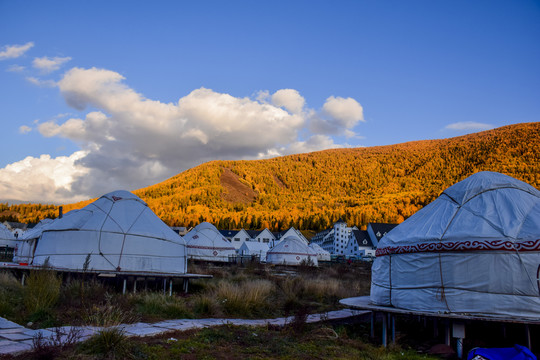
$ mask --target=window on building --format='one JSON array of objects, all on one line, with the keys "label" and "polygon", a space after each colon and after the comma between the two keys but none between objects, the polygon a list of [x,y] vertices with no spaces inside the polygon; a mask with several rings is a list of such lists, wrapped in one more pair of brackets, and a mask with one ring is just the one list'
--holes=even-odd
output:
[{"label": "window on building", "polygon": [[234,238],[235,241],[240,241],[240,238]]}]

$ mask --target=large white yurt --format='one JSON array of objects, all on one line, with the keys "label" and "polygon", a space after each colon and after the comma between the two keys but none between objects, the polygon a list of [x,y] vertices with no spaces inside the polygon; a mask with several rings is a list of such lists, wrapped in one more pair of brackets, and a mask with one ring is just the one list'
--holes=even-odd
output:
[{"label": "large white yurt", "polygon": [[98,271],[147,272],[173,274],[182,274],[186,272],[187,266],[186,250],[184,240],[157,217],[144,201],[128,191],[116,191],[104,195],[94,202],[79,210],[69,212],[62,218],[57,219],[44,229],[37,243],[32,265],[42,265],[48,260],[50,267],[64,269],[83,269],[89,255],[88,269]]},{"label": "large white yurt", "polygon": [[331,254],[327,251],[325,250],[317,244],[315,243],[311,243],[310,242],[309,247],[316,252],[318,261],[330,261],[331,259]]},{"label": "large white yurt", "polygon": [[240,246],[239,250],[239,254],[245,256],[258,256],[261,261],[266,261],[266,257],[268,250],[269,252],[269,247],[267,243],[262,243],[254,241],[246,241]]},{"label": "large white yurt", "polygon": [[318,266],[317,253],[297,237],[293,236],[285,238],[278,243],[272,249],[268,251],[266,259],[267,263],[286,265],[299,265],[303,262],[312,262],[314,266]]},{"label": "large white yurt", "polygon": [[236,250],[232,244],[222,236],[215,226],[207,222],[202,222],[184,236],[187,246],[188,256],[190,259],[216,262],[228,262],[230,257],[234,257],[236,254]]},{"label": "large white yurt", "polygon": [[372,269],[371,302],[375,304],[418,311],[500,315],[505,316],[540,317],[540,285],[538,278],[540,259],[540,191],[525,183],[505,175],[492,172],[480,172],[446,189],[441,196],[388,233],[379,243]]},{"label": "large white yurt", "polygon": [[16,244],[16,239],[12,232],[8,229],[7,228],[7,227],[0,223],[0,248],[6,248],[4,247],[14,248]]},{"label": "large white yurt", "polygon": [[28,264],[32,263],[34,253],[38,240],[41,236],[43,231],[55,220],[47,218],[42,220],[32,228],[23,233],[18,239],[16,249],[14,253],[13,262],[17,262],[21,264]]}]

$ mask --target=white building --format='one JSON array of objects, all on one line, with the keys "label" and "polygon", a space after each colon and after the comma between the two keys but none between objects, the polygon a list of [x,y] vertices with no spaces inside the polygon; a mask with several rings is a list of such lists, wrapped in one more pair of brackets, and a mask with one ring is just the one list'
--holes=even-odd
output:
[{"label": "white building", "polygon": [[311,240],[314,244],[315,243],[325,250],[334,255],[347,255],[347,247],[351,239],[354,230],[359,230],[355,227],[348,227],[346,223],[340,218],[336,223],[334,223],[332,228],[323,231],[315,235]]}]

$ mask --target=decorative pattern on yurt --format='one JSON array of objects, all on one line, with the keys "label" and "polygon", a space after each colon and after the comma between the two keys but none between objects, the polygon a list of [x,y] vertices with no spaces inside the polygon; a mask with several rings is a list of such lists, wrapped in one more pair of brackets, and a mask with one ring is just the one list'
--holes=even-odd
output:
[{"label": "decorative pattern on yurt", "polygon": [[532,317],[540,317],[540,191],[525,183],[505,175],[492,172],[480,172],[446,189],[441,196],[388,233],[379,243],[372,271],[371,301],[375,304],[418,311],[463,313]]}]

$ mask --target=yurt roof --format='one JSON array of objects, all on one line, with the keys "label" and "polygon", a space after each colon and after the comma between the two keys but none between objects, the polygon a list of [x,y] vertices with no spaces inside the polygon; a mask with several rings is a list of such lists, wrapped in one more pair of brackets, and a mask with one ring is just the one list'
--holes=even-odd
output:
[{"label": "yurt roof", "polygon": [[254,241],[246,241],[241,245],[240,249],[246,248],[251,251],[267,251],[270,249],[269,248],[268,244]]},{"label": "yurt roof", "polygon": [[20,239],[34,239],[40,237],[43,231],[52,224],[54,220],[49,218],[44,218],[46,219],[43,219],[37,224],[32,228],[23,233],[23,234]]},{"label": "yurt roof", "polygon": [[267,253],[287,253],[303,255],[316,256],[316,252],[307,245],[300,239],[294,236],[288,236],[281,241]]},{"label": "yurt roof", "polygon": [[127,233],[142,236],[183,243],[182,238],[172,230],[157,217],[147,205],[147,204],[135,195],[125,190],[119,190],[104,195],[97,200],[83,208],[78,210],[73,210],[65,214],[63,218],[55,219],[43,232],[71,230],[90,231],[96,231],[116,233]]},{"label": "yurt roof", "polygon": [[322,247],[315,243],[310,243],[309,246],[312,249],[317,253],[320,254],[330,254],[330,253],[322,248]]},{"label": "yurt roof", "polygon": [[7,229],[7,227],[0,223],[0,240],[15,240],[15,238],[13,234],[10,230]]},{"label": "yurt roof", "polygon": [[436,200],[413,215],[382,238],[378,247],[377,254],[408,252],[417,244],[426,243],[439,243],[439,247],[455,246],[461,246],[460,250],[466,250],[463,246],[480,246],[477,241],[486,240],[493,244],[498,242],[502,244],[540,240],[540,192],[530,185],[506,175],[493,172],[479,172],[448,188]]},{"label": "yurt roof", "polygon": [[218,245],[218,247],[224,250],[236,250],[230,242],[226,239],[223,236],[217,229],[215,226],[207,222],[203,222],[193,228],[188,234],[183,237],[188,245],[196,243],[202,243],[211,242],[214,246]]}]

